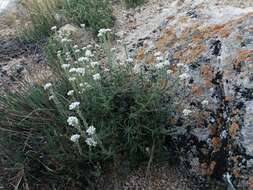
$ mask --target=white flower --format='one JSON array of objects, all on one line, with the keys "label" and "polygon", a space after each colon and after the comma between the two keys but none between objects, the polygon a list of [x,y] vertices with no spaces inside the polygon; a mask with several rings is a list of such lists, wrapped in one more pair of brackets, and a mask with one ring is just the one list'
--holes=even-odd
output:
[{"label": "white flower", "polygon": [[70,64],[62,64],[61,67],[63,69],[68,69],[70,66]]},{"label": "white flower", "polygon": [[53,100],[54,96],[52,95],[50,95],[49,98],[49,100]]},{"label": "white flower", "polygon": [[74,49],[78,49],[78,45],[74,45],[73,47]]},{"label": "white flower", "polygon": [[153,55],[156,57],[159,57],[163,54],[161,52],[157,52]]},{"label": "white flower", "polygon": [[167,74],[170,75],[174,72],[171,70],[167,70]]},{"label": "white flower", "polygon": [[204,100],[200,103],[204,106],[208,106],[209,103],[208,100]]},{"label": "white flower", "polygon": [[91,51],[87,49],[85,53],[85,56],[88,57],[92,57],[93,55]]},{"label": "white flower", "polygon": [[156,61],[158,62],[162,62],[164,60],[162,56],[158,57],[156,57]]},{"label": "white flower", "polygon": [[184,73],[182,74],[178,77],[182,80],[186,80],[190,78],[190,75],[188,73]]},{"label": "white flower", "polygon": [[178,62],[177,67],[184,67],[184,64],[183,63],[179,63]]},{"label": "white flower", "polygon": [[66,61],[71,61],[71,57],[67,56],[69,57],[66,57]]},{"label": "white flower", "polygon": [[93,68],[98,65],[99,65],[99,62],[92,62],[90,63]]},{"label": "white flower", "polygon": [[86,131],[87,134],[91,136],[95,134],[96,128],[94,126],[90,126]]},{"label": "white flower", "polygon": [[71,73],[77,73],[83,75],[85,74],[85,68],[72,68],[68,71]]},{"label": "white flower", "polygon": [[76,53],[80,53],[80,49],[76,49],[75,52]]},{"label": "white flower", "polygon": [[87,57],[80,57],[79,59],[78,57],[78,62],[82,62],[89,61],[89,58]]},{"label": "white flower", "polygon": [[53,31],[56,31],[57,30],[57,26],[55,26],[51,27],[52,32]]},{"label": "white flower", "polygon": [[85,28],[85,24],[80,24],[81,29],[82,28]]},{"label": "white flower", "polygon": [[74,90],[71,90],[67,92],[68,97],[69,96],[72,96],[74,94]]},{"label": "white flower", "polygon": [[72,102],[69,106],[69,110],[73,110],[78,108],[80,104],[80,102]]},{"label": "white flower", "polygon": [[184,109],[183,112],[184,117],[185,116],[189,116],[192,112],[192,111],[188,109]]},{"label": "white flower", "polygon": [[86,142],[88,146],[94,146],[94,148],[97,144],[97,142],[93,139],[95,138],[90,138],[90,137],[86,139],[85,142]]},{"label": "white flower", "polygon": [[71,141],[75,143],[79,141],[80,135],[79,134],[75,134],[71,136],[70,139]]},{"label": "white flower", "polygon": [[76,73],[83,75],[85,74],[85,68],[76,68]]},{"label": "white flower", "polygon": [[100,29],[98,33],[98,37],[101,37],[107,33],[111,32],[111,29]]},{"label": "white flower", "polygon": [[68,39],[66,38],[62,38],[64,39],[61,39],[62,44],[63,43],[68,42]]},{"label": "white flower", "polygon": [[114,52],[118,49],[115,48],[111,48],[111,52]]},{"label": "white flower", "polygon": [[68,80],[71,82],[75,81],[76,79],[76,77],[70,77]]},{"label": "white flower", "polygon": [[85,47],[80,48],[84,51],[88,48],[86,47]]},{"label": "white flower", "polygon": [[74,126],[78,126],[79,122],[78,118],[74,116],[70,116],[70,118],[69,116],[67,120],[68,124],[68,125],[72,126],[76,127]]},{"label": "white flower", "polygon": [[128,63],[133,63],[135,61],[131,58],[129,58],[125,61]]},{"label": "white flower", "polygon": [[74,73],[85,74],[85,68],[71,68],[69,71],[70,73]]},{"label": "white flower", "polygon": [[101,78],[100,74],[98,73],[96,74],[94,74],[93,77],[94,80],[100,80]]},{"label": "white flower", "polygon": [[60,58],[61,56],[62,51],[61,53],[61,51],[57,51],[57,57]]},{"label": "white flower", "polygon": [[156,70],[157,69],[161,69],[165,67],[163,66],[165,66],[163,62],[161,62],[155,65]]},{"label": "white flower", "polygon": [[72,73],[76,72],[76,68],[72,68],[68,71],[71,73]]},{"label": "white flower", "polygon": [[44,90],[46,90],[50,88],[51,86],[52,88],[52,83],[46,83],[44,86]]}]

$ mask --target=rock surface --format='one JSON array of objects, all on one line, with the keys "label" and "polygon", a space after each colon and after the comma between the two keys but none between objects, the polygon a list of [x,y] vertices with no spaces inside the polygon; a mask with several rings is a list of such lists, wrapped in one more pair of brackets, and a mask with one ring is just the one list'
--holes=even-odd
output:
[{"label": "rock surface", "polygon": [[[137,60],[135,64],[156,64],[162,59],[170,64],[170,69],[174,71],[177,70],[177,65],[182,64],[187,66],[190,77],[188,85],[191,91],[191,96],[189,103],[193,111],[197,126],[194,133],[199,137],[199,140],[205,140],[208,146],[207,151],[210,151],[211,160],[208,164],[204,162],[201,164],[202,170],[206,175],[211,175],[216,169],[219,177],[228,172],[234,177],[241,177],[242,180],[248,180],[241,169],[245,162],[245,156],[248,160],[247,167],[250,168],[249,164],[252,160],[253,142],[252,106],[253,94],[253,1],[207,1],[199,0],[193,1],[186,1],[161,2],[161,6],[152,6],[139,11],[125,12],[125,22],[118,22],[119,26],[124,23],[123,30],[118,30],[117,35],[127,43],[129,54]],[[205,109],[200,103],[205,100],[208,101],[208,105]],[[204,122],[201,118],[205,114],[209,119]],[[248,182],[244,182],[241,187],[246,188]],[[161,58],[157,59],[157,54],[161,54]],[[119,51],[120,56],[124,55]],[[119,61],[124,60],[123,56]],[[218,173],[218,166],[221,168]]]},{"label": "rock surface", "polygon": [[172,67],[180,62],[189,66],[192,80],[191,88],[194,95],[201,100],[207,98],[213,106],[217,101],[213,94],[214,86],[212,81],[218,72],[224,73],[222,81],[224,86],[225,96],[231,102],[241,103],[248,107],[245,109],[241,109],[247,112],[244,119],[248,127],[240,126],[245,130],[244,134],[248,134],[243,138],[247,139],[245,145],[251,153],[252,149],[253,140],[250,141],[248,135],[252,134],[253,127],[251,122],[252,110],[252,105],[247,101],[252,101],[253,97],[253,80],[252,76],[253,70],[253,8],[242,9],[231,7],[213,7],[207,6],[203,3],[193,4],[181,13],[176,14],[167,14],[167,18],[153,31],[139,40],[139,44],[133,45],[139,48],[138,53],[134,52],[133,56],[137,58],[138,62],[146,62],[149,64],[156,64],[155,52],[161,52],[164,59],[170,63]]}]

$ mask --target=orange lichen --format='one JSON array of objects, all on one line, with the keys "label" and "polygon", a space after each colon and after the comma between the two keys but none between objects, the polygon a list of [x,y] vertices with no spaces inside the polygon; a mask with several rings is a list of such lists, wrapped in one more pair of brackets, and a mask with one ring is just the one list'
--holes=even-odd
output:
[{"label": "orange lichen", "polygon": [[206,88],[212,88],[213,86],[212,80],[213,78],[213,71],[212,67],[208,65],[203,65],[205,66],[202,66],[201,70],[201,74],[204,79],[204,84]]},{"label": "orange lichen", "polygon": [[144,59],[145,55],[145,51],[143,47],[141,50],[140,49],[136,57],[137,60],[141,60]]},{"label": "orange lichen", "polygon": [[196,96],[202,96],[204,93],[203,87],[195,84],[193,84],[191,90],[192,94]]},{"label": "orange lichen", "polygon": [[202,175],[208,176],[212,175],[216,165],[216,162],[212,161],[210,164],[206,163],[202,163],[200,166],[201,171]]},{"label": "orange lichen", "polygon": [[209,79],[213,77],[213,70],[211,66],[209,65],[203,65],[201,69],[201,73],[205,79]]},{"label": "orange lichen", "polygon": [[217,128],[216,128],[211,125],[208,126],[208,131],[210,135],[214,135],[217,131]]},{"label": "orange lichen", "polygon": [[170,42],[176,39],[176,33],[175,29],[166,29],[166,30],[164,34],[156,43],[156,48],[161,51],[163,51]]},{"label": "orange lichen", "polygon": [[249,188],[252,190],[253,190],[253,178],[252,176],[249,180]]},{"label": "orange lichen", "polygon": [[145,61],[146,59],[145,63],[150,64],[154,64],[155,62],[155,56],[152,54],[148,54],[147,56],[146,54]]},{"label": "orange lichen", "polygon": [[186,49],[175,53],[173,56],[174,59],[179,60],[184,63],[189,64],[194,62],[198,60],[197,59],[202,55],[202,53],[206,51],[207,47],[203,45],[200,44],[193,47],[190,47]]},{"label": "orange lichen", "polygon": [[241,171],[239,169],[235,169],[234,171],[233,169],[233,173],[236,178],[240,178],[241,176]]},{"label": "orange lichen", "polygon": [[205,79],[204,81],[205,87],[209,89],[213,87],[212,79]]},{"label": "orange lichen", "polygon": [[239,54],[235,60],[233,64],[235,69],[239,69],[241,67],[241,63],[245,61],[249,61],[250,62],[253,58],[253,50],[243,50],[239,52]]},{"label": "orange lichen", "polygon": [[212,139],[212,143],[214,150],[212,151],[217,152],[220,150],[220,149],[222,145],[221,139],[219,137],[215,137],[213,138]]},{"label": "orange lichen", "polygon": [[235,137],[240,129],[240,126],[235,122],[233,122],[229,129],[229,132],[230,136]]},{"label": "orange lichen", "polygon": [[227,102],[231,102],[233,99],[233,97],[231,96],[225,96],[224,100]]}]

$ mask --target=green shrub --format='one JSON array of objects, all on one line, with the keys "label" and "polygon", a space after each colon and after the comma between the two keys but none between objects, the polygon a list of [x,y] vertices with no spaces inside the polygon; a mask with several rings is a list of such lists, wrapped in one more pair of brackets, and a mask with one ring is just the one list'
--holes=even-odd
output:
[{"label": "green shrub", "polygon": [[141,5],[146,1],[144,0],[124,0],[126,5],[128,8],[135,7]]},{"label": "green shrub", "polygon": [[114,19],[112,15],[112,9],[109,1],[107,0],[74,0],[68,1],[70,0],[64,0],[64,11],[66,16],[68,20],[73,22],[77,24],[77,25],[84,24],[88,27],[90,27],[93,31],[97,32],[100,28],[105,28],[113,26],[114,20]]},{"label": "green shrub", "polygon": [[[34,86],[28,91],[7,95],[0,98],[0,104],[3,109],[0,113],[0,124],[4,129],[16,131],[3,136],[6,140],[6,148],[15,146],[16,152],[11,154],[14,163],[20,163],[25,174],[27,183],[35,185],[46,184],[51,188],[64,189],[78,188],[83,189],[88,186],[95,187],[94,179],[107,169],[117,166],[117,172],[123,172],[136,167],[145,161],[149,167],[152,162],[164,158],[168,159],[168,153],[165,141],[166,136],[170,134],[173,126],[169,126],[168,121],[176,112],[176,106],[181,103],[184,89],[177,77],[173,77],[166,62],[161,62],[155,65],[134,64],[131,58],[122,63],[117,63],[115,49],[111,47],[109,30],[104,29],[99,31],[99,37],[102,43],[100,47],[97,45],[80,48],[72,45],[71,41],[65,36],[57,36],[51,39],[45,51],[50,59],[50,64],[58,80],[46,83],[44,89]],[[97,55],[102,48],[106,59],[101,60]]]}]

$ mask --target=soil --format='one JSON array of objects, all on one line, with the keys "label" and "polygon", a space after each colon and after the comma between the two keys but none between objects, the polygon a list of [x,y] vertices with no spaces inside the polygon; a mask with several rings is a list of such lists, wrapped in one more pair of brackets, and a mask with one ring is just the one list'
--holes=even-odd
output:
[{"label": "soil", "polygon": [[0,92],[8,89],[10,90],[14,90],[23,85],[27,82],[31,82],[33,83],[37,81],[38,76],[46,74],[42,72],[47,71],[47,67],[43,58],[42,53],[42,46],[39,44],[29,44],[22,41],[18,34],[16,22],[11,24],[6,21],[7,17],[2,16],[2,19],[0,16]]}]

